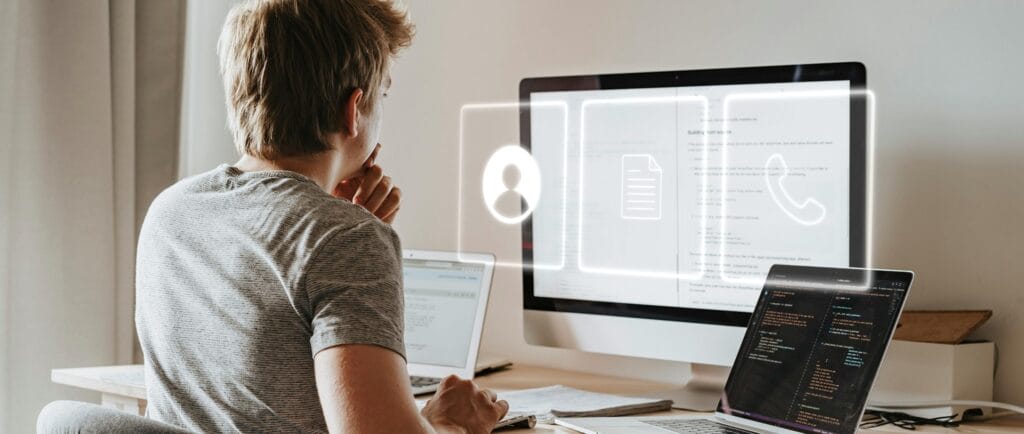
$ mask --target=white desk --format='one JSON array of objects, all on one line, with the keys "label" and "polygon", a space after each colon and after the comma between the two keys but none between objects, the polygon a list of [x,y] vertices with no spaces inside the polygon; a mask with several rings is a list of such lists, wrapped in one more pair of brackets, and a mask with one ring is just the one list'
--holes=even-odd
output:
[{"label": "white desk", "polygon": [[[614,394],[635,395],[671,388],[670,385],[616,377],[590,374],[524,365],[515,365],[509,369],[478,378],[477,382],[482,386],[499,391],[514,390],[561,384],[582,389]],[[142,365],[126,365],[101,367],[62,369],[53,369],[51,376],[53,382],[100,392],[102,405],[144,415],[146,395]],[[954,429],[931,427],[920,428],[913,433],[1024,433],[1024,418],[1005,418],[985,423],[967,425]],[[501,431],[511,433],[576,433],[571,430],[558,426],[542,424],[533,429]],[[867,434],[873,433],[912,432],[890,426],[860,431]],[[691,412],[672,410],[651,415],[698,414]]]},{"label": "white desk", "polygon": [[63,369],[52,369],[51,374],[51,382],[101,392],[101,405],[141,415],[145,415],[146,401],[146,391],[144,378],[143,365],[121,365],[119,366],[109,366]]}]

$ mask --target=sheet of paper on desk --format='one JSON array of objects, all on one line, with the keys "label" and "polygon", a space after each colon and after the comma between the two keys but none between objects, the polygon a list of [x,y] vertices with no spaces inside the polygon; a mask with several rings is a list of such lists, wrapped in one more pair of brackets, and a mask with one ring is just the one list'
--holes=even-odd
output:
[{"label": "sheet of paper on desk", "polygon": [[511,412],[537,414],[539,422],[550,423],[556,417],[585,417],[622,416],[670,409],[673,401],[638,397],[629,397],[591,392],[558,385],[546,387],[498,393],[498,397],[509,402]]}]

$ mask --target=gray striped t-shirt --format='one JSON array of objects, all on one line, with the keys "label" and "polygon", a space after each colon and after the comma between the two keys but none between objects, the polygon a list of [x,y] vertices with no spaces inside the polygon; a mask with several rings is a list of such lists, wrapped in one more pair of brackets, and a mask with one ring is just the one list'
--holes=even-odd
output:
[{"label": "gray striped t-shirt", "polygon": [[363,208],[325,193],[313,181],[297,173],[285,171],[246,172],[224,165],[212,171],[186,179],[165,190],[151,205],[140,234],[137,257],[136,324],[145,359],[149,417],[200,432],[326,432],[326,428],[315,385],[313,356],[322,349],[342,344],[374,344],[404,355],[401,251],[397,233]]}]

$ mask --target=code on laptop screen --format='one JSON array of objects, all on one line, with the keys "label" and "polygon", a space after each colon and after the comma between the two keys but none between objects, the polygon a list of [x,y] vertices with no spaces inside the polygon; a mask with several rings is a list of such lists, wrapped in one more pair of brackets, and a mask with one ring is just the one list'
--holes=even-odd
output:
[{"label": "code on laptop screen", "polygon": [[775,266],[771,271],[753,314],[718,411],[738,417],[806,433],[854,433],[861,415],[867,396],[905,300],[912,276],[907,272]]}]

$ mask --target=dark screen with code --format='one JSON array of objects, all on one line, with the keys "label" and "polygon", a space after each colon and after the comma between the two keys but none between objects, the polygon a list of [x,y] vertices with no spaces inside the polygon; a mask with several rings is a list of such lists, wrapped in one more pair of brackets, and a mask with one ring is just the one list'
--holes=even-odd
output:
[{"label": "dark screen with code", "polygon": [[806,433],[855,433],[870,388],[903,306],[913,275],[908,272],[785,266],[774,266],[769,274],[733,367],[718,412]]}]

